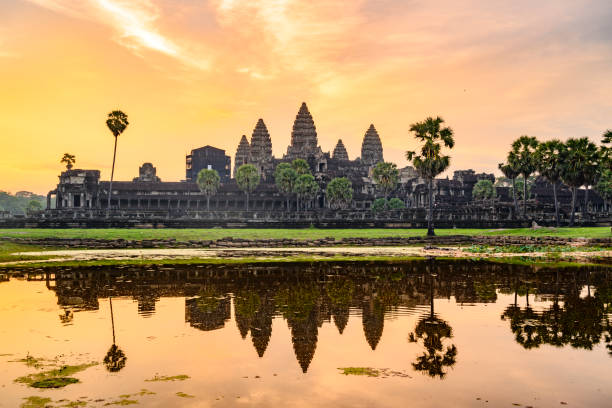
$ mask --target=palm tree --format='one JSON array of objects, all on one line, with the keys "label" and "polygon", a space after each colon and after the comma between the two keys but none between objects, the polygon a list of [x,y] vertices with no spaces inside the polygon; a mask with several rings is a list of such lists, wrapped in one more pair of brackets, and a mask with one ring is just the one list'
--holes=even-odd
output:
[{"label": "palm tree", "polygon": [[113,340],[113,343],[103,360],[103,362],[109,372],[118,372],[125,366],[127,358],[125,354],[116,344],[114,324],[114,317],[112,303],[112,297],[109,297],[110,308]]},{"label": "palm tree", "polygon": [[378,189],[382,191],[386,202],[389,193],[393,191],[396,187],[399,179],[399,172],[396,165],[394,163],[386,162],[379,162],[374,168],[372,174],[372,179],[376,182]]},{"label": "palm tree", "polygon": [[319,190],[319,187],[313,176],[310,174],[302,174],[296,179],[294,187],[294,192],[296,193],[298,200],[298,211],[300,206],[300,202],[305,199],[310,201],[314,199]]},{"label": "palm tree", "polygon": [[508,157],[508,162],[519,171],[519,173],[523,175],[524,182],[523,189],[523,216],[526,216],[527,211],[527,207],[526,203],[527,199],[527,182],[528,178],[536,169],[536,165],[534,156],[538,143],[537,139],[534,137],[525,135],[520,137],[512,143],[512,149]]},{"label": "palm tree", "polygon": [[216,194],[220,184],[220,179],[219,175],[217,171],[213,169],[203,169],[198,173],[197,180],[197,184],[201,192],[206,196],[207,200],[207,211],[211,210],[210,209],[209,202],[211,196]]},{"label": "palm tree", "polygon": [[434,304],[433,291],[435,276],[429,273],[428,284],[430,291],[429,295],[430,301],[430,313],[420,318],[413,332],[409,334],[408,341],[415,344],[421,338],[425,350],[422,355],[418,356],[415,363],[412,363],[413,368],[417,371],[423,372],[433,378],[438,377],[442,380],[446,374],[445,367],[452,367],[456,362],[458,352],[457,348],[454,344],[444,347],[444,339],[450,339],[453,337],[452,328],[447,322],[437,316],[434,312]]},{"label": "palm tree", "polygon": [[249,204],[249,194],[253,192],[260,182],[260,176],[258,172],[256,167],[251,164],[242,164],[238,169],[236,175],[236,180],[238,185],[241,190],[245,192],[246,196],[246,209],[248,212]]},{"label": "palm tree", "polygon": [[441,117],[434,118],[429,117],[421,122],[417,122],[411,125],[410,131],[415,133],[415,138],[423,142],[420,156],[413,151],[407,151],[406,156],[409,161],[412,161],[414,166],[423,178],[427,180],[428,184],[429,207],[428,212],[428,227],[427,236],[434,236],[433,217],[433,181],[435,177],[446,170],[450,164],[450,157],[441,153],[442,145],[437,141],[441,141],[444,146],[450,149],[454,148],[453,130],[449,127],[440,128],[444,121]]},{"label": "palm tree", "polygon": [[348,207],[351,203],[353,195],[353,190],[351,181],[344,177],[338,177],[331,180],[327,186],[325,193],[327,199],[329,203],[332,208],[344,208]]},{"label": "palm tree", "polygon": [[75,156],[69,153],[65,153],[60,161],[60,163],[61,163],[65,164],[67,170],[71,170],[76,160]]},{"label": "palm tree", "polygon": [[514,203],[515,213],[518,213],[518,204],[516,190],[516,179],[520,174],[518,170],[510,164],[509,160],[507,164],[499,163],[498,167],[502,172],[506,178],[510,179],[512,182],[513,201]]},{"label": "palm tree", "polygon": [[536,167],[537,171],[549,182],[552,184],[554,200],[556,226],[560,227],[559,212],[559,205],[557,197],[557,185],[561,178],[561,171],[563,151],[565,149],[565,145],[558,140],[551,140],[538,145],[535,155]]},{"label": "palm tree", "polygon": [[595,144],[591,143],[586,146],[585,153],[587,157],[587,160],[583,169],[584,175],[585,197],[584,195],[583,217],[586,217],[587,213],[588,202],[588,198],[590,186],[594,185],[597,181],[601,163],[600,164],[601,153]]},{"label": "palm tree", "polygon": [[569,227],[574,225],[576,199],[577,193],[577,189],[585,183],[585,174],[584,169],[592,165],[590,161],[594,159],[590,153],[596,146],[585,137],[577,139],[573,138],[567,140],[565,145],[566,147],[562,154],[561,178],[565,184],[571,187],[572,191],[572,199],[570,220]]},{"label": "palm tree", "polygon": [[115,138],[114,143],[114,148],[113,159],[110,182],[109,187],[107,209],[107,215],[110,208],[111,202],[112,188],[116,155],[117,141],[118,136],[122,134],[125,130],[129,124],[127,115],[123,112],[119,110],[114,110],[108,114],[106,124],[109,129]]},{"label": "palm tree", "polygon": [[309,164],[303,159],[294,159],[291,164],[292,168],[296,171],[298,175],[309,174],[311,173]]},{"label": "palm tree", "polygon": [[286,208],[288,212],[290,208],[290,196],[293,192],[295,183],[298,176],[297,172],[295,171],[289,163],[280,163],[277,167],[275,171],[275,183],[279,191],[286,196]]}]

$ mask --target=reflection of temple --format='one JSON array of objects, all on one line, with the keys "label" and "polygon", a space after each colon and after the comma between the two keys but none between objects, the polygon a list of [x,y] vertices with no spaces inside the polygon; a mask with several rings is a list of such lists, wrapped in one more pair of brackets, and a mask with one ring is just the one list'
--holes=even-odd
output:
[{"label": "reflection of temple", "polygon": [[[562,270],[548,270],[534,267],[478,262],[441,261],[432,262],[418,261],[389,264],[359,262],[355,263],[335,263],[252,265],[208,265],[186,266],[109,269],[105,267],[87,269],[67,268],[46,274],[32,274],[29,279],[46,280],[48,288],[56,292],[59,306],[66,311],[59,317],[66,323],[78,324],[78,311],[99,309],[99,298],[117,297],[130,298],[137,302],[138,312],[144,317],[154,314],[157,300],[168,296],[185,298],[185,319],[192,327],[205,331],[223,329],[233,313],[240,337],[249,337],[258,356],[263,357],[272,335],[273,319],[285,319],[290,330],[295,354],[303,373],[307,371],[316,353],[319,328],[326,324],[335,324],[341,335],[350,320],[361,317],[364,339],[372,350],[376,350],[383,336],[385,321],[398,313],[421,313],[430,307],[431,299],[454,299],[458,303],[486,303],[496,301],[499,293],[516,296],[517,306],[511,305],[504,316],[519,341],[534,346],[545,343],[586,347],[609,332],[612,273],[602,269],[567,268]],[[531,304],[536,296],[540,300],[554,302],[550,309],[536,311]],[[592,296],[586,298],[581,288],[589,282]]]}]

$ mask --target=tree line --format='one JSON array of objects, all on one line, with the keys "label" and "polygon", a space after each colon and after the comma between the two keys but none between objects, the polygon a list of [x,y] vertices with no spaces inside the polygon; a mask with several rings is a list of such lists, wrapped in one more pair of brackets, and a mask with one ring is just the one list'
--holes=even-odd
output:
[{"label": "tree line", "polygon": [[585,190],[584,203],[582,211],[586,216],[589,190],[593,186],[605,201],[612,199],[612,130],[607,130],[602,136],[601,144],[598,146],[587,138],[570,138],[565,143],[557,139],[541,142],[536,137],[523,135],[513,142],[505,162],[499,164],[499,168],[505,176],[513,182],[513,199],[516,213],[520,212],[516,192],[516,178],[522,175],[523,183],[523,198],[522,215],[527,216],[528,183],[531,175],[538,174],[552,185],[556,225],[560,226],[560,207],[557,195],[560,183],[567,185],[571,189],[572,197],[569,226],[573,226],[575,221],[575,212],[578,189],[584,186]]}]

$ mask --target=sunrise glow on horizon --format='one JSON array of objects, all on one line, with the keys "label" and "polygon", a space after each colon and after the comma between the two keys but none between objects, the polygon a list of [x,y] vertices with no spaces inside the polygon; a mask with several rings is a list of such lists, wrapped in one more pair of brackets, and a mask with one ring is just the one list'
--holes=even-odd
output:
[{"label": "sunrise glow on horizon", "polygon": [[376,126],[382,141],[385,159],[403,167],[409,164],[403,154],[418,145],[408,130],[411,124],[430,115],[440,115],[456,131],[450,171],[466,168],[497,173],[497,164],[504,160],[511,141],[526,133],[542,140],[589,136],[595,143],[612,123],[612,8],[608,1],[493,1],[439,2],[388,0],[205,0],[5,0],[0,7],[0,135],[0,190],[25,190],[45,194],[55,186],[63,166],[58,162],[66,151],[76,156],[76,168],[101,170],[104,181],[110,177],[114,141],[104,122],[109,111],[119,108],[129,115],[130,125],[119,139],[115,180],[132,180],[142,162],[153,162],[163,182],[185,179],[185,153],[204,144],[222,148],[233,158],[242,134],[250,136],[258,119],[263,118],[271,134],[274,156],[281,157],[289,145],[291,128],[301,103],[305,100],[314,119],[322,149],[330,152],[341,138],[351,159],[359,156],[362,139],[371,122]]}]

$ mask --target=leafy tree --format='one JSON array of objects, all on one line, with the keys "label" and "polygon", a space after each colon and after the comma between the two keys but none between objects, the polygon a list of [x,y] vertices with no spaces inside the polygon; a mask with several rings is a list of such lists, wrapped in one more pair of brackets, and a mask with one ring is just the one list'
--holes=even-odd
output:
[{"label": "leafy tree", "polygon": [[27,209],[28,212],[40,211],[43,207],[40,201],[33,199],[28,202]]},{"label": "leafy tree", "polygon": [[384,198],[378,198],[373,201],[373,202],[371,206],[371,210],[375,213],[377,213],[385,210],[387,206],[387,200]]},{"label": "leafy tree", "polygon": [[296,171],[298,175],[309,174],[311,173],[309,164],[304,160],[302,159],[294,159],[291,164],[292,168]]},{"label": "leafy tree", "polygon": [[255,166],[251,164],[242,164],[238,169],[236,173],[236,180],[239,187],[246,195],[246,209],[248,212],[249,204],[249,194],[253,192],[260,182],[260,176]]},{"label": "leafy tree", "polygon": [[493,184],[490,180],[486,179],[482,179],[477,182],[474,186],[472,192],[472,196],[476,199],[481,199],[479,200],[487,199],[491,199],[496,196],[496,192],[495,188]]},{"label": "leafy tree", "polygon": [[206,196],[207,202],[207,210],[210,211],[210,197],[216,194],[219,188],[220,183],[220,179],[219,175],[217,171],[213,169],[202,169],[198,174],[197,179],[197,183],[198,187],[202,193]]},{"label": "leafy tree", "polygon": [[31,205],[37,205],[35,204],[30,204],[31,201],[37,201],[40,205],[41,210],[46,206],[46,198],[42,196],[29,192],[23,191],[18,192],[13,195],[4,191],[0,191],[0,210],[7,211],[12,214],[25,215]]},{"label": "leafy tree", "polygon": [[60,159],[60,163],[65,164],[67,170],[71,170],[72,169],[74,164],[75,164],[76,158],[75,156],[69,153],[64,153],[61,160]]},{"label": "leafy tree", "polygon": [[518,170],[513,165],[509,163],[498,163],[498,167],[506,177],[512,181],[512,188],[513,200],[516,214],[518,212],[518,206],[516,190],[516,179],[520,174]]},{"label": "leafy tree", "polygon": [[[538,144],[538,140],[534,137],[525,135],[520,137],[512,143],[512,149],[508,157],[508,162],[522,174],[525,181],[527,181],[529,176],[536,171],[535,154]],[[523,214],[525,217],[527,210],[527,186],[526,182],[523,186]]]},{"label": "leafy tree", "polygon": [[114,149],[112,166],[110,182],[109,187],[107,209],[107,213],[110,209],[111,203],[112,187],[114,175],[114,171],[116,155],[117,141],[118,137],[123,133],[129,124],[127,115],[123,112],[119,110],[111,111],[107,116],[106,124],[114,137]]},{"label": "leafy tree", "polygon": [[275,171],[275,183],[278,189],[282,194],[286,195],[287,205],[287,210],[291,209],[290,208],[289,197],[293,192],[295,183],[298,177],[297,173],[292,167],[289,163],[280,163],[277,167]]},{"label": "leafy tree", "polygon": [[399,178],[399,172],[397,168],[396,164],[388,162],[379,162],[373,169],[372,177],[376,184],[378,189],[383,193],[385,199],[387,199],[389,193],[395,189],[397,185]]},{"label": "leafy tree", "polygon": [[572,202],[569,227],[574,225],[577,189],[585,183],[585,174],[584,169],[592,165],[591,161],[595,159],[591,152],[597,147],[585,137],[577,139],[571,138],[566,141],[566,147],[563,152],[562,157],[561,178],[565,184],[572,188]]},{"label": "leafy tree", "polygon": [[352,184],[347,178],[343,177],[338,177],[331,180],[327,186],[326,191],[326,196],[332,208],[346,208],[351,204],[353,195],[353,191]]},{"label": "leafy tree", "polygon": [[596,190],[605,201],[607,204],[612,198],[612,170],[608,169],[609,168],[604,168],[600,173],[597,183],[595,187]]},{"label": "leafy tree", "polygon": [[541,143],[537,147],[535,154],[536,169],[553,187],[556,226],[560,227],[559,212],[559,205],[557,197],[557,185],[561,178],[561,171],[563,151],[565,149],[565,145],[558,140],[553,140]]},{"label": "leafy tree", "polygon": [[298,176],[295,182],[294,189],[298,199],[298,208],[300,207],[300,203],[304,200],[313,200],[316,196],[319,190],[319,186],[311,174],[303,174]]},{"label": "leafy tree", "polygon": [[454,148],[453,130],[449,127],[440,127],[445,121],[439,117],[434,118],[429,117],[421,122],[417,122],[411,125],[410,131],[414,133],[415,138],[422,142],[421,152],[418,156],[415,151],[406,151],[406,158],[411,161],[416,169],[423,178],[427,180],[429,201],[428,216],[428,227],[427,236],[435,236],[433,222],[433,179],[448,168],[450,164],[450,156],[442,155],[442,145],[450,149]]},{"label": "leafy tree", "polygon": [[402,209],[406,208],[405,204],[401,199],[394,197],[389,200],[387,204],[390,210],[391,209]]}]

